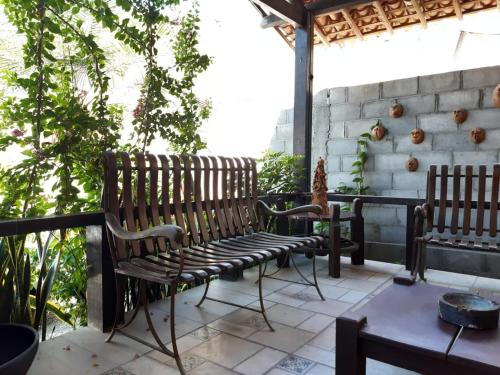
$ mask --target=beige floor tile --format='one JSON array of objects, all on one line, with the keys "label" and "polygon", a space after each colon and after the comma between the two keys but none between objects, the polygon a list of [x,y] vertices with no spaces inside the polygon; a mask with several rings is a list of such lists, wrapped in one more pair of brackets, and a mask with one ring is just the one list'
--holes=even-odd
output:
[{"label": "beige floor tile", "polygon": [[[188,335],[182,337],[177,340],[177,345],[178,349],[181,354],[187,351],[204,342],[200,340],[188,334]],[[163,353],[156,350],[153,350],[149,352],[148,351],[147,356],[161,362],[165,362],[170,361],[171,357]],[[172,346],[170,342],[170,344],[166,346],[172,351]]]},{"label": "beige floor tile", "polygon": [[376,272],[388,273],[395,274],[404,269],[405,267],[404,265],[400,264],[394,264],[376,261],[370,260],[366,260],[365,258],[365,263],[364,265],[352,266],[357,268],[366,270]]},{"label": "beige floor tile", "polygon": [[354,304],[359,302],[368,295],[368,293],[354,290],[350,290],[350,291],[339,298],[339,301],[345,302],[352,303]]},{"label": "beige floor tile", "polygon": [[287,284],[289,285],[279,290],[279,293],[284,295],[293,296],[298,293],[303,291],[307,289],[308,287],[304,285],[296,284]]},{"label": "beige floor tile", "polygon": [[[337,299],[349,292],[349,289],[343,288],[338,286],[326,285],[320,285],[320,289],[322,293],[325,298],[333,299]],[[318,296],[318,292],[314,286],[312,286],[307,288],[307,289],[303,292],[312,296]],[[318,299],[320,299],[319,296]]]},{"label": "beige floor tile", "polygon": [[366,371],[367,375],[418,375],[417,373],[404,369],[397,367],[381,362],[370,359],[367,359],[366,364]]},{"label": "beige floor tile", "polygon": [[430,269],[425,272],[425,276],[429,281],[433,282],[438,282],[444,284],[461,286],[472,287],[477,278],[476,276],[447,272],[436,270]]},{"label": "beige floor tile", "polygon": [[[277,303],[267,300],[265,299],[263,300],[265,309],[268,309]],[[248,305],[250,307],[251,307],[255,308],[260,309],[260,301],[256,301]]]},{"label": "beige floor tile", "polygon": [[474,288],[486,290],[495,291],[497,292],[500,291],[500,280],[496,279],[487,278],[481,277],[477,277],[477,278],[473,285]]},{"label": "beige floor tile", "polygon": [[382,282],[377,281],[373,281],[354,279],[347,279],[337,285],[340,287],[356,290],[363,292],[370,293],[382,285]]},{"label": "beige floor tile", "polygon": [[325,350],[309,345],[305,345],[295,352],[295,355],[302,357],[327,366],[334,367],[335,365],[335,359],[334,352]]},{"label": "beige floor tile", "polygon": [[245,326],[241,324],[236,324],[232,322],[222,319],[220,319],[213,322],[208,325],[210,327],[229,334],[243,338],[247,337],[256,331],[258,329]]},{"label": "beige floor tile", "polygon": [[67,334],[67,339],[71,342],[89,351],[97,356],[101,356],[107,360],[111,361],[118,364],[125,363],[133,359],[137,355],[142,355],[151,350],[150,348],[136,341],[124,336],[119,333],[115,334],[111,342],[107,343],[105,341],[108,335],[89,327],[81,328]]},{"label": "beige floor tile", "polygon": [[318,364],[311,369],[307,372],[307,375],[334,375],[335,373],[335,369],[332,367],[325,366],[318,363]]},{"label": "beige floor tile", "polygon": [[[151,319],[156,331],[165,344],[170,342],[170,324],[169,317],[165,311],[155,308],[151,310]],[[155,340],[150,331],[149,330],[144,312],[141,310],[132,324],[124,330],[127,332],[141,338],[147,342],[156,344]],[[204,325],[200,322],[186,318],[182,315],[176,314],[175,320],[176,334],[179,338],[184,335],[203,326]]]},{"label": "beige floor tile", "polygon": [[296,328],[305,330],[310,332],[317,333],[321,332],[323,330],[328,326],[335,321],[335,318],[327,315],[317,313],[307,319]]},{"label": "beige floor tile", "polygon": [[290,327],[276,323],[272,324],[276,332],[273,332],[266,330],[259,331],[248,337],[248,339],[273,348],[284,351],[288,353],[292,353],[312,338],[313,334],[310,332]]},{"label": "beige floor tile", "polygon": [[340,315],[349,309],[353,304],[349,303],[336,300],[327,299],[324,301],[313,301],[307,302],[300,307],[302,309],[319,313],[321,313],[336,317]]},{"label": "beige floor tile", "polygon": [[307,372],[307,375],[334,375],[335,373],[335,369],[331,367],[325,366],[321,364],[316,364],[312,369]]},{"label": "beige floor tile", "polygon": [[[185,353],[181,355],[181,361],[184,368],[186,372],[187,372],[196,368],[200,366],[207,361],[206,360],[206,359],[191,353]],[[167,365],[176,369],[178,369],[177,363],[176,362],[174,358],[170,357],[164,362]]]},{"label": "beige floor tile", "polygon": [[336,332],[335,325],[331,325],[320,333],[312,340],[307,344],[329,351],[333,351],[336,345]]},{"label": "beige floor tile", "polygon": [[[254,296],[254,297],[258,297],[259,295],[258,285],[253,281],[239,280],[235,282],[231,281],[220,280],[216,280],[211,283],[210,291],[214,285],[214,287],[228,289],[232,291],[237,292],[243,293]],[[263,288],[263,294],[264,296],[272,293],[274,291],[267,289]]]},{"label": "beige floor tile", "polygon": [[394,277],[393,276],[392,274],[384,273],[375,273],[375,274],[367,279],[369,281],[381,282],[385,282],[390,279]]},{"label": "beige floor tile", "polygon": [[[120,364],[110,360],[96,352],[81,347],[69,339],[73,331],[54,339],[46,341],[40,344],[39,349],[32,366],[33,374],[36,368],[53,368],[56,372],[59,368],[57,362],[63,365],[66,369],[67,373],[76,374],[99,374],[118,366]],[[133,359],[134,355],[131,351],[130,354],[129,360]]]},{"label": "beige floor tile", "polygon": [[291,373],[287,371],[282,370],[277,368],[273,368],[272,370],[267,373],[267,375],[290,375]]},{"label": "beige floor tile", "polygon": [[235,375],[236,373],[230,370],[215,364],[207,361],[200,366],[188,372],[191,375]]},{"label": "beige floor tile", "polygon": [[179,373],[178,369],[157,361],[146,356],[143,356],[132,361],[120,367],[137,375],[143,374],[146,375],[178,375]]},{"label": "beige floor tile", "polygon": [[344,268],[341,272],[341,276],[345,278],[355,279],[366,280],[375,275],[375,273],[374,272],[359,268],[350,267],[348,268]]},{"label": "beige floor tile", "polygon": [[234,370],[240,373],[247,375],[256,375],[263,374],[270,369],[276,365],[279,361],[287,356],[287,353],[273,349],[269,348],[264,348],[253,356],[243,362],[234,368]]},{"label": "beige floor tile", "polygon": [[254,354],[263,347],[262,346],[227,334],[222,334],[200,345],[191,350],[190,353],[200,356],[206,359],[226,367],[231,368]]},{"label": "beige floor tile", "polygon": [[280,304],[276,304],[271,308],[267,312],[267,316],[271,321],[295,327],[314,314],[311,312],[288,306]]},{"label": "beige floor tile", "polygon": [[245,306],[258,300],[258,298],[254,295],[248,294],[241,291],[236,291],[226,288],[218,287],[214,287],[210,286],[207,296],[225,301]]},{"label": "beige floor tile", "polygon": [[302,299],[301,299],[284,294],[283,294],[279,291],[266,296],[266,299],[274,302],[283,304],[288,305],[293,307],[297,307],[305,303],[306,302]]},{"label": "beige floor tile", "polygon": [[238,325],[242,325],[248,327],[258,330],[263,329],[269,329],[263,318],[262,314],[248,310],[241,309],[228,315],[223,318],[226,321],[228,321]]}]

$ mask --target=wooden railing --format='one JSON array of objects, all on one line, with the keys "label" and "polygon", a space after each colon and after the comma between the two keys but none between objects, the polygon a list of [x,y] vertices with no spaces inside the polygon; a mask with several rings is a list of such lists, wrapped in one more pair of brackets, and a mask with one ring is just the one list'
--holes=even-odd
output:
[{"label": "wooden railing", "polygon": [[[0,221],[0,237],[4,237],[49,231],[76,228],[86,228],[87,247],[86,251],[88,280],[87,284],[88,324],[104,331],[108,330],[111,326],[114,318],[115,297],[114,292],[114,272],[109,252],[104,223],[104,215],[102,211],[90,212],[13,220]],[[410,198],[388,197],[364,195],[365,196],[328,193],[329,201],[338,202],[351,202],[358,197],[365,203],[388,205],[406,206],[407,217],[406,240],[406,260],[411,259],[413,222],[413,213],[416,206],[424,203],[424,199]],[[281,204],[292,201],[302,205],[310,202],[310,193],[294,193],[292,194],[273,194],[259,197],[268,202]],[[285,231],[288,227],[285,222],[281,224]]]}]

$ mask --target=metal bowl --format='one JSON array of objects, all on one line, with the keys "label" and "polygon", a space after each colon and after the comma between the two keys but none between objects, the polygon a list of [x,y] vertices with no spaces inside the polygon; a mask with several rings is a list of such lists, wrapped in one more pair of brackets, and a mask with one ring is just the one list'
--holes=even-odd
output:
[{"label": "metal bowl", "polygon": [[456,325],[468,328],[477,329],[490,329],[498,327],[500,305],[496,302],[474,294],[466,293],[444,293],[439,300],[439,315],[443,320]]}]

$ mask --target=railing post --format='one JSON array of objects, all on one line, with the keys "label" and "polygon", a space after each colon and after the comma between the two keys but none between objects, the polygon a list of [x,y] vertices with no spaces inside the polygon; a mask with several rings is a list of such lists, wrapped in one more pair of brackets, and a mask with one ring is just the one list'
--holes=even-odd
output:
[{"label": "railing post", "polygon": [[406,216],[406,257],[405,262],[406,266],[406,270],[411,270],[412,257],[414,237],[414,217],[415,205],[407,205],[406,208],[407,209]]},{"label": "railing post", "polygon": [[108,244],[107,235],[104,225],[86,227],[87,254],[87,273],[88,277],[87,286],[88,325],[105,332],[111,330],[115,317],[115,304],[116,300],[115,293],[115,287],[114,271]]}]

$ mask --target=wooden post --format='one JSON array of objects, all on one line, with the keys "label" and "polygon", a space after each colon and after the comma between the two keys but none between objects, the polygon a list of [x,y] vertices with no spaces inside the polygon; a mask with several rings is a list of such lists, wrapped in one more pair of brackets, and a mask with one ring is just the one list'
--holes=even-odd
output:
[{"label": "wooden post", "polygon": [[313,53],[314,31],[314,22],[311,13],[307,12],[306,16],[305,27],[296,27],[295,50],[295,83],[294,106],[293,147],[293,153],[304,155],[305,179],[300,184],[300,190],[304,192],[310,191],[311,167],[311,144],[312,122],[312,110],[313,100],[312,96],[313,76]]},{"label": "wooden post", "polygon": [[87,289],[88,325],[105,332],[111,330],[115,317],[115,305],[116,301],[115,292],[115,279],[113,266],[108,244],[107,235],[105,226],[88,226],[86,229],[87,253],[87,276],[88,274]]},{"label": "wooden post", "polygon": [[406,270],[411,270],[412,265],[414,236],[414,217],[415,205],[406,205],[407,212],[406,213],[406,255],[405,263],[406,267]]},{"label": "wooden post", "polygon": [[350,316],[344,316],[336,318],[336,342],[341,344],[336,346],[336,373],[346,375],[362,375],[366,373],[366,358],[360,349],[359,340],[359,332],[366,323],[367,321],[366,317]]}]

